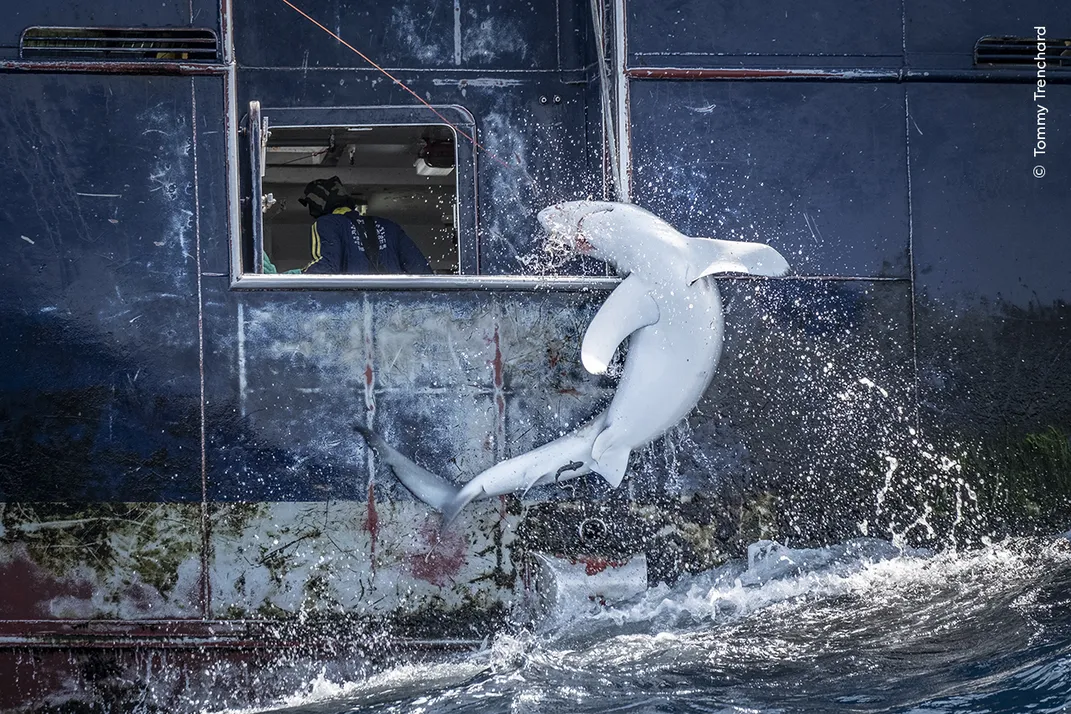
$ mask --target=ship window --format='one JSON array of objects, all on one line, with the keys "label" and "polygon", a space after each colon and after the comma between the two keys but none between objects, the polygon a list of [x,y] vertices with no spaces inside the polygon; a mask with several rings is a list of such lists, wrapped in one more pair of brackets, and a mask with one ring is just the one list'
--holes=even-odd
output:
[{"label": "ship window", "polygon": [[[232,256],[238,280],[254,286],[307,287],[298,277],[306,276],[310,285],[323,285],[324,261],[316,268],[319,233],[312,232],[315,216],[324,210],[314,191],[309,202],[305,186],[322,179],[339,190],[330,195],[331,208],[349,209],[350,216],[375,217],[383,225],[399,228],[426,260],[433,277],[476,274],[474,167],[471,149],[457,141],[457,125],[427,121],[427,113],[410,108],[356,108],[260,110],[254,101],[243,124],[247,142],[241,246]],[[366,267],[362,228],[367,225],[363,218],[354,220],[348,250],[360,251],[359,261],[331,265],[332,287],[340,282],[371,286],[420,272],[397,269],[374,271]],[[349,230],[349,223],[334,222],[335,230]]]}]

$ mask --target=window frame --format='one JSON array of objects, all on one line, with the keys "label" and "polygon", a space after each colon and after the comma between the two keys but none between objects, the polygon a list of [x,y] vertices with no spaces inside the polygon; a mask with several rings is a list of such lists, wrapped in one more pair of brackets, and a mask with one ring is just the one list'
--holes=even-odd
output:
[{"label": "window frame", "polygon": [[[427,108],[408,106],[351,106],[306,108],[284,107],[261,107],[253,100],[243,121],[244,141],[240,142],[244,160],[239,162],[241,206],[240,223],[232,231],[230,251],[231,288],[273,288],[433,288],[435,283],[479,277],[477,226],[477,173],[476,156],[471,144],[458,135],[458,130],[473,135],[476,120],[464,108],[456,106],[438,106],[434,108],[447,120],[429,121]],[[455,275],[378,275],[344,274],[335,275],[263,274],[261,258],[256,254],[255,245],[263,246],[263,216],[259,205],[263,190],[263,152],[254,147],[262,146],[263,130],[298,128],[349,128],[446,125],[448,121],[455,136],[456,209],[455,214],[459,273]],[[253,265],[247,268],[243,254],[251,240],[254,246]]]},{"label": "window frame", "polygon": [[[479,273],[478,156],[472,143],[459,134],[459,129],[476,138],[476,120],[468,110],[458,105],[438,105],[433,108],[454,125],[456,139],[457,205],[456,220],[459,254],[459,275],[398,275],[340,274],[336,275],[270,274],[244,271],[243,250],[255,230],[263,231],[259,200],[262,193],[260,171],[262,166],[260,152],[251,150],[251,142],[261,127],[250,126],[250,118],[268,118],[268,128],[395,126],[424,126],[444,123],[422,106],[377,105],[318,107],[261,107],[254,99],[232,121],[231,164],[230,176],[232,203],[228,262],[231,289],[270,290],[350,289],[355,290],[608,290],[620,283],[620,278],[612,276],[526,275],[483,275]],[[235,96],[231,85],[229,95]]]}]

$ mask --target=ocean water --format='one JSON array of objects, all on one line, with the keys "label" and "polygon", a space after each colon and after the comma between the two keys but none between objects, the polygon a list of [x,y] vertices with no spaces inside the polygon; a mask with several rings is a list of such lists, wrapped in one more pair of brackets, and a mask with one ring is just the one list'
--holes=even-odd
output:
[{"label": "ocean water", "polygon": [[1065,537],[1008,540],[967,551],[933,553],[900,549],[885,540],[862,539],[819,549],[795,550],[767,542],[753,544],[747,557],[669,586],[659,585],[611,608],[593,603],[581,593],[560,595],[539,624],[499,635],[478,651],[400,663],[356,681],[333,681],[323,675],[264,707],[228,711],[334,714],[365,712],[409,714],[438,713],[733,712],[1071,712],[1071,542]]}]

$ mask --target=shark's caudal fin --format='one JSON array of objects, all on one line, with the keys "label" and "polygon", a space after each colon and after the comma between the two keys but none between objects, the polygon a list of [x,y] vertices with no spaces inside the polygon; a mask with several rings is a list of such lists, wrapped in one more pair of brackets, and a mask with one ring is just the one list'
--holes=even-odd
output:
[{"label": "shark's caudal fin", "polygon": [[730,241],[706,238],[688,238],[686,245],[690,260],[687,276],[688,282],[692,283],[704,276],[719,273],[740,273],[764,276],[783,276],[790,270],[787,261],[773,248],[765,244],[739,241]]},{"label": "shark's caudal fin", "polygon": [[570,479],[591,472],[591,453],[592,443],[605,425],[606,412],[602,412],[582,427],[556,440],[513,458],[502,461],[481,473],[460,488],[418,465],[387,444],[382,438],[362,425],[355,424],[354,428],[392,471],[402,484],[424,503],[443,513],[443,526],[448,525],[467,504],[476,499],[527,490],[536,485]]},{"label": "shark's caudal fin", "polygon": [[436,510],[443,511],[456,499],[461,489],[453,484],[421,467],[391,447],[378,435],[360,424],[355,424],[354,428],[375,451],[379,457],[392,471],[401,483],[419,499]]},{"label": "shark's caudal fin", "polygon": [[591,472],[592,460],[591,456],[592,444],[605,426],[606,414],[605,410],[578,429],[542,446],[498,463],[476,476],[463,487],[452,500],[441,509],[444,515],[444,523],[450,523],[466,505],[475,499],[517,492],[525,492],[534,486],[568,480]]}]

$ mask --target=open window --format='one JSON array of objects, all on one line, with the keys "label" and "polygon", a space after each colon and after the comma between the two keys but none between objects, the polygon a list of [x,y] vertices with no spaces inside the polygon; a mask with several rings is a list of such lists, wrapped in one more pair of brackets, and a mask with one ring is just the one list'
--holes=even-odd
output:
[{"label": "open window", "polygon": [[[302,277],[323,285],[325,276],[304,273],[317,259],[313,225],[351,231],[349,249],[367,255],[366,226],[375,226],[393,242],[398,227],[429,263],[432,278],[477,274],[475,176],[474,156],[469,142],[459,142],[456,129],[473,132],[472,116],[454,106],[436,108],[446,121],[426,109],[407,107],[365,107],[314,109],[262,109],[252,101],[242,127],[247,140],[243,174],[243,227],[232,260],[236,282],[254,287],[303,285]],[[330,283],[417,285],[429,276],[408,274],[408,270],[387,270],[385,275],[353,267],[355,260],[344,269],[331,269]],[[346,214],[346,221],[317,222],[318,205],[310,212],[306,188],[312,182],[337,177],[345,192],[345,201],[337,202],[333,194],[327,213]]]}]

